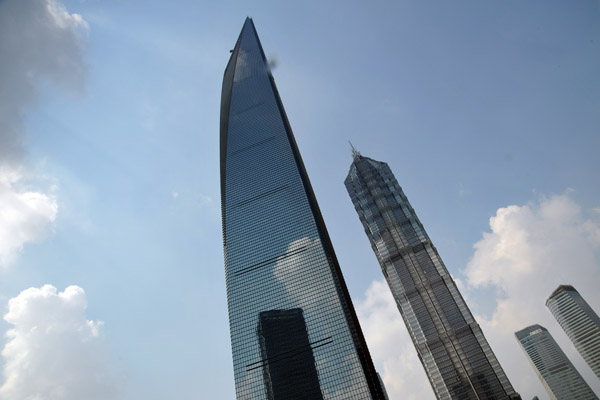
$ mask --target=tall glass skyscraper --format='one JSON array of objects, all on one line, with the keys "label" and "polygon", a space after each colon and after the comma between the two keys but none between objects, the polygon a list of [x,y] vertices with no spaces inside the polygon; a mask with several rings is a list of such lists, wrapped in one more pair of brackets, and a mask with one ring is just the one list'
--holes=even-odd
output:
[{"label": "tall glass skyscraper", "polygon": [[226,278],[231,338],[237,398],[278,400],[315,399],[383,399],[383,393],[302,160],[252,20],[247,18],[224,73],[221,108],[221,196]]},{"label": "tall glass skyscraper", "polygon": [[552,400],[598,400],[596,396],[578,372],[548,331],[543,327],[537,324],[528,327],[515,333],[516,337]]},{"label": "tall glass skyscraper", "polygon": [[588,304],[574,287],[570,285],[560,285],[551,295],[545,304],[549,309],[581,355],[596,375],[600,378],[600,318],[596,313]]},{"label": "tall glass skyscraper", "polygon": [[403,318],[434,391],[438,399],[519,399],[492,351],[426,232],[387,164],[362,156],[353,150],[353,160],[345,184]]}]

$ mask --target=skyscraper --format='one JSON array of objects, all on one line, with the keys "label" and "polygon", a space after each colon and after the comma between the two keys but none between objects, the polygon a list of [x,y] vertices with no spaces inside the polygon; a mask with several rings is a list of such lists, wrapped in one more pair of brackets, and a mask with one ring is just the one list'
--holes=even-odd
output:
[{"label": "skyscraper", "polygon": [[345,184],[403,318],[434,391],[438,399],[516,399],[521,398],[515,392],[437,252],[410,204],[387,164],[364,157],[353,149],[353,160]]},{"label": "skyscraper", "polygon": [[554,316],[581,355],[596,375],[600,378],[600,319],[596,313],[588,304],[574,287],[570,285],[560,285],[551,295],[546,302],[546,305]]},{"label": "skyscraper", "polygon": [[543,327],[536,324],[515,333],[516,337],[552,400],[593,400],[597,398],[548,331]]},{"label": "skyscraper", "polygon": [[[309,399],[318,387],[324,399],[383,399],[383,394],[330,240],[281,101],[252,21],[249,17],[245,22],[225,71],[222,90],[221,113],[221,196],[227,294],[236,391],[238,399],[269,399],[281,400],[287,398],[280,390],[282,381],[296,370],[297,379],[288,380],[300,398]],[[287,338],[280,336],[283,331],[289,332]]]}]

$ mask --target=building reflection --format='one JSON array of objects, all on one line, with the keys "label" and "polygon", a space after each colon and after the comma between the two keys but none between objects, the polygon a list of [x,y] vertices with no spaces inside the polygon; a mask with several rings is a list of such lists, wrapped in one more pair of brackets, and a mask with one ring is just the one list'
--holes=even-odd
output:
[{"label": "building reflection", "polygon": [[263,311],[259,315],[259,321],[257,331],[261,354],[264,382],[268,400],[280,400],[323,399],[312,347],[318,347],[328,340],[320,340],[314,343],[310,342],[302,309],[297,307],[292,309]]}]

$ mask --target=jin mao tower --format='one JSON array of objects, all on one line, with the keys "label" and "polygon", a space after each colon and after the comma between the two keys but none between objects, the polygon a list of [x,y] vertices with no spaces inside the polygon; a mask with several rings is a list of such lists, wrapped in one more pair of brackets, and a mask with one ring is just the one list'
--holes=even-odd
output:
[{"label": "jin mao tower", "polygon": [[436,396],[439,399],[519,399],[475,320],[408,200],[387,164],[363,156],[353,149],[353,161],[345,183],[347,189],[399,309]]},{"label": "jin mao tower", "polygon": [[222,220],[230,328],[237,398],[278,400],[311,399],[383,399],[383,393],[336,258],[334,251],[275,84],[252,20],[248,18],[244,24],[225,71],[222,90],[220,131]]}]

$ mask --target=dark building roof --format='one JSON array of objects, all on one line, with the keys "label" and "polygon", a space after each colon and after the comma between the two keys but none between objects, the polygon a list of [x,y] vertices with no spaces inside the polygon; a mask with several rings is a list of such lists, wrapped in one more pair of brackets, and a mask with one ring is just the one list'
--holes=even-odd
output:
[{"label": "dark building roof", "polygon": [[572,285],[561,285],[556,289],[555,289],[548,299],[547,301],[556,297],[562,293],[566,291],[578,292],[577,291]]},{"label": "dark building roof", "polygon": [[534,324],[534,325],[529,326],[519,331],[515,332],[515,336],[516,336],[518,340],[520,340],[531,335],[529,334],[537,330],[546,331],[548,330],[542,326],[538,324]]}]

